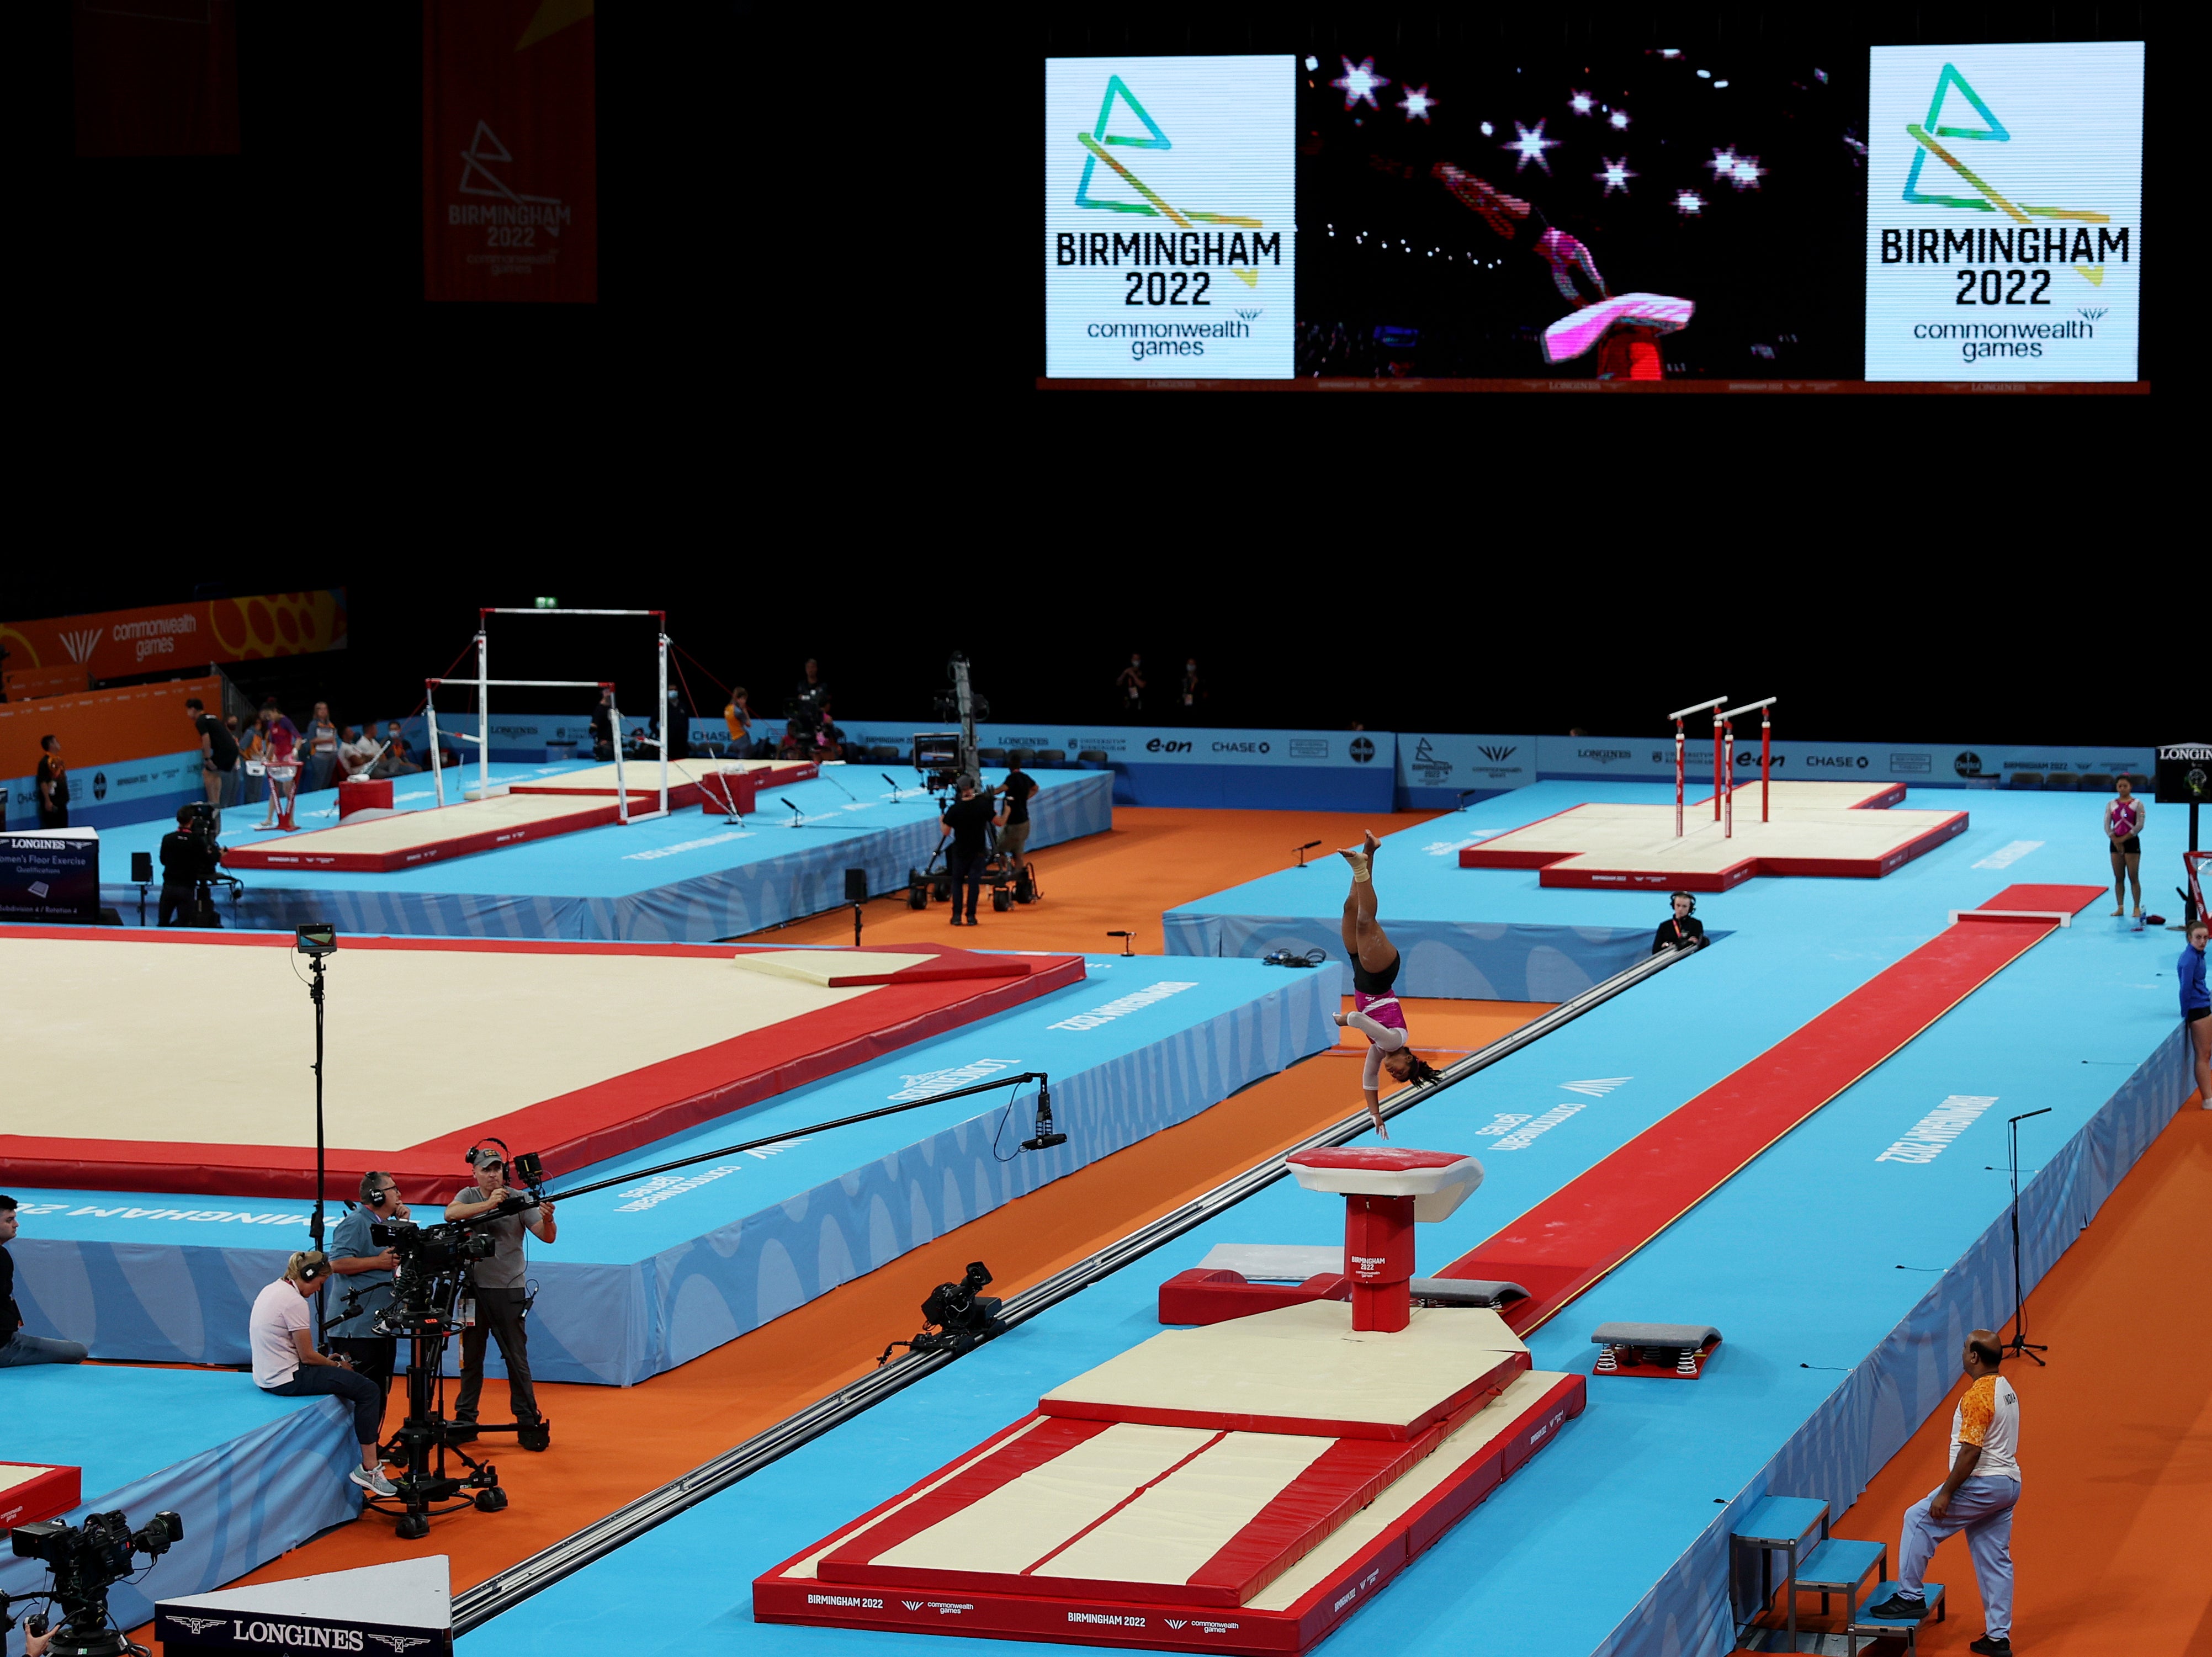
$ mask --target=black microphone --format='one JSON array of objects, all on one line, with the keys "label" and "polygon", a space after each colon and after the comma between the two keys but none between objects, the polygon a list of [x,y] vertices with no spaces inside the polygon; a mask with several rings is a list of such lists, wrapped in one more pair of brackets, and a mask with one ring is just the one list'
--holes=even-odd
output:
[{"label": "black microphone", "polygon": [[2045,1108],[2006,1119],[2010,1122],[2016,1122],[2050,1113],[2053,1108]]},{"label": "black microphone", "polygon": [[1035,1120],[1036,1137],[1022,1142],[1022,1150],[1040,1150],[1066,1143],[1067,1135],[1056,1132],[1049,1097],[1048,1079],[1040,1076]]},{"label": "black microphone", "polygon": [[1323,843],[1322,840],[1317,839],[1294,848],[1297,852],[1309,850],[1320,846]]}]

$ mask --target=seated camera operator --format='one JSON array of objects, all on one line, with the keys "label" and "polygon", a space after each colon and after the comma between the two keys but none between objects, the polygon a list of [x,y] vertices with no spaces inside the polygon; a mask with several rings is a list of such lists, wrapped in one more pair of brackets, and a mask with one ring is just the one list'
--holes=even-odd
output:
[{"label": "seated camera operator", "polygon": [[281,1397],[336,1396],[351,1407],[362,1465],[348,1471],[349,1480],[376,1496],[393,1496],[397,1491],[382,1471],[378,1452],[385,1394],[365,1376],[356,1373],[345,1358],[326,1358],[313,1350],[307,1302],[330,1280],[331,1263],[322,1253],[312,1250],[291,1254],[284,1275],[262,1289],[251,1312],[250,1337],[254,1382],[264,1391]]},{"label": "seated camera operator", "polygon": [[1651,952],[1655,956],[1668,949],[1693,950],[1703,947],[1705,940],[1704,925],[1694,918],[1695,899],[1691,893],[1679,891],[1672,894],[1673,916],[1657,927]]},{"label": "seated camera operator", "polygon": [[[507,1371],[510,1400],[515,1421],[527,1427],[539,1423],[526,1348],[526,1229],[548,1246],[557,1238],[554,1204],[541,1202],[538,1206],[489,1220],[475,1229],[493,1239],[494,1253],[473,1265],[477,1320],[462,1332],[461,1384],[455,1405],[455,1425],[465,1431],[477,1424],[488,1335],[495,1339]],[[459,1191],[444,1211],[447,1221],[466,1221],[489,1214],[510,1198],[526,1195],[504,1186],[504,1160],[489,1149],[474,1152],[475,1183]]]},{"label": "seated camera operator", "polygon": [[15,1268],[6,1246],[15,1239],[18,1228],[17,1204],[14,1197],[0,1193],[0,1368],[83,1362],[88,1349],[75,1342],[32,1336],[21,1332],[22,1319],[12,1294]]},{"label": "seated camera operator", "polygon": [[162,875],[158,925],[165,928],[174,924],[192,927],[204,924],[199,890],[216,877],[219,851],[214,841],[214,821],[204,804],[186,804],[176,813],[177,828],[163,837],[159,847]]},{"label": "seated camera operator", "polygon": [[[376,1384],[380,1399],[388,1399],[390,1383],[396,1366],[397,1337],[375,1333],[376,1314],[391,1307],[397,1256],[392,1248],[375,1246],[370,1231],[374,1223],[411,1223],[410,1212],[391,1174],[374,1170],[362,1175],[359,1188],[360,1203],[338,1222],[331,1236],[331,1269],[348,1281],[339,1308],[325,1320],[325,1333],[335,1350],[349,1359],[355,1370]],[[343,1310],[345,1300],[352,1301],[352,1312]]]}]

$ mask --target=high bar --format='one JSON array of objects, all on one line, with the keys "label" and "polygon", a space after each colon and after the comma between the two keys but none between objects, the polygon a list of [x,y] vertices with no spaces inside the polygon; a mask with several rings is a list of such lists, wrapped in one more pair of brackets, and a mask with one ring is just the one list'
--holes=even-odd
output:
[{"label": "high bar", "polygon": [[1723,719],[1731,719],[1735,716],[1772,706],[1779,698],[1771,696],[1757,701],[1747,703],[1736,707],[1723,710],[1719,716]]},{"label": "high bar", "polygon": [[1724,695],[1678,711],[1667,716],[1670,719],[1680,719],[1692,713],[1720,707],[1727,700]]},{"label": "high bar", "polygon": [[508,688],[607,688],[612,682],[592,681],[513,681],[471,678],[429,678],[425,681],[427,686],[458,685],[462,686],[495,686]]},{"label": "high bar", "polygon": [[644,616],[664,617],[666,612],[659,610],[618,610],[522,607],[484,607],[480,610],[480,616],[495,614],[557,615],[609,616]]}]

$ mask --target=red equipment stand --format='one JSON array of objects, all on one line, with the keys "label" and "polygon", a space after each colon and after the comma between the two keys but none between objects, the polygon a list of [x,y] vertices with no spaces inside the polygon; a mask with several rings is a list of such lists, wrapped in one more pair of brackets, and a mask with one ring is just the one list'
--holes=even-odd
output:
[{"label": "red equipment stand", "polygon": [[0,1462],[0,1533],[18,1525],[34,1523],[64,1514],[81,1504],[81,1470],[74,1466]]}]

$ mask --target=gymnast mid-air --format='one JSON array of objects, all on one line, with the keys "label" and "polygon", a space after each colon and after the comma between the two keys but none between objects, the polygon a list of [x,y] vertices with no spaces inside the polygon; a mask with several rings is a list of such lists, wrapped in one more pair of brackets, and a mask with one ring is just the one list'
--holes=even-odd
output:
[{"label": "gymnast mid-air", "polygon": [[1337,1024],[1358,1030],[1369,1039],[1362,1083],[1365,1105],[1379,1138],[1389,1138],[1379,1107],[1379,1083],[1384,1071],[1400,1082],[1428,1082],[1441,1074],[1411,1051],[1403,1011],[1392,989],[1401,965],[1400,954],[1378,922],[1371,863],[1379,843],[1369,830],[1359,845],[1340,852],[1352,868],[1352,882],[1341,918],[1341,935],[1353,969],[1353,1011],[1334,1015]]}]

